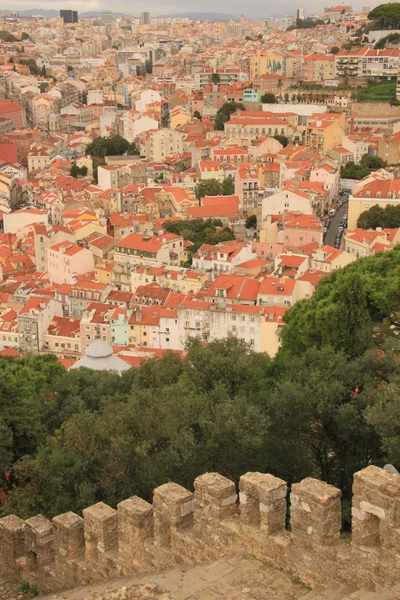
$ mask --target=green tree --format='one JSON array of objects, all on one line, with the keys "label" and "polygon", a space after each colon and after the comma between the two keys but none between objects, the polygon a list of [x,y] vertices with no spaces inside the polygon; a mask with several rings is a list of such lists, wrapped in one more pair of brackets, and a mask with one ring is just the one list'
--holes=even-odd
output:
[{"label": "green tree", "polygon": [[199,200],[205,196],[217,196],[222,194],[222,187],[220,182],[213,178],[206,180],[200,181],[195,187],[195,194],[197,199]]},{"label": "green tree", "polygon": [[85,177],[86,176],[88,172],[88,168],[84,165],[80,168],[80,172],[81,176]]},{"label": "green tree", "polygon": [[87,105],[88,97],[87,93],[85,90],[81,95],[81,99],[80,99],[82,104]]},{"label": "green tree", "polygon": [[26,32],[22,32],[21,36],[21,40],[26,40],[30,39],[30,37],[28,33]]},{"label": "green tree", "polygon": [[214,129],[219,130],[224,130],[224,124],[230,117],[230,115],[238,110],[245,110],[245,106],[241,103],[238,103],[234,101],[225,102],[222,106],[217,112]]},{"label": "green tree", "polygon": [[77,165],[73,165],[70,170],[70,175],[75,178],[77,178],[80,173],[80,169]]},{"label": "green tree", "polygon": [[97,184],[98,182],[98,167],[104,165],[106,161],[102,158],[92,158],[93,179],[93,183]]},{"label": "green tree", "polygon": [[382,4],[374,8],[368,15],[368,19],[371,20],[377,21],[377,29],[395,29],[400,28],[400,5],[393,3],[388,4]]},{"label": "green tree", "polygon": [[357,227],[364,229],[376,229],[377,227],[386,228],[396,228],[400,227],[400,206],[389,205],[384,208],[375,204],[369,209],[363,212],[359,217],[357,223]]},{"label": "green tree", "polygon": [[266,93],[261,97],[261,101],[262,103],[273,104],[278,103],[278,101],[275,95],[271,93]]},{"label": "green tree", "polygon": [[4,30],[0,30],[0,41],[5,42],[13,42],[17,41],[17,39],[14,35],[9,32]]},{"label": "green tree", "polygon": [[220,79],[221,79],[219,74],[214,72],[211,76],[211,81],[213,85],[218,85],[220,83]]},{"label": "green tree", "polygon": [[41,76],[45,78],[47,77],[47,73],[45,65],[43,64],[42,68],[41,69],[41,73],[40,71]]},{"label": "green tree", "polygon": [[375,170],[386,167],[386,162],[380,158],[367,153],[366,152],[361,159],[360,164],[365,167],[366,167],[372,171]]},{"label": "green tree", "polygon": [[30,58],[31,59],[21,59],[20,58],[19,63],[25,65],[29,68],[30,73],[33,75],[39,75],[40,73],[35,60]]},{"label": "green tree", "polygon": [[137,149],[136,145],[133,141],[132,143],[130,143],[127,149],[127,155],[140,155],[140,153]]},{"label": "green tree", "polygon": [[85,151],[86,155],[90,155],[96,157],[101,157],[115,155],[122,155],[128,150],[129,146],[129,141],[118,135],[114,135],[110,137],[97,137],[87,146]]},{"label": "green tree", "polygon": [[289,138],[287,136],[281,135],[275,135],[274,138],[275,139],[281,143],[284,147],[288,146],[289,142]]},{"label": "green tree", "polygon": [[200,121],[202,121],[202,117],[199,111],[195,110],[197,111],[194,111],[193,116]]},{"label": "green tree", "polygon": [[366,177],[370,174],[371,170],[367,167],[360,164],[360,165],[355,164],[352,160],[345,165],[341,167],[341,177],[344,178],[360,180]]},{"label": "green tree", "polygon": [[224,195],[233,195],[234,193],[234,181],[232,177],[228,175],[223,181],[221,185],[221,194]]},{"label": "green tree", "polygon": [[256,215],[251,215],[247,217],[245,224],[246,229],[255,229],[257,225],[257,219]]},{"label": "green tree", "polygon": [[334,55],[336,55],[340,50],[341,49],[337,46],[333,46],[330,50],[330,53]]}]

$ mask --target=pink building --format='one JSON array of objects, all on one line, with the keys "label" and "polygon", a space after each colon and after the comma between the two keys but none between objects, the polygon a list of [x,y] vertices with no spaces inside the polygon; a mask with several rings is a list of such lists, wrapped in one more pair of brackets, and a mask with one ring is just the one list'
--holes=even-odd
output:
[{"label": "pink building", "polygon": [[322,245],[323,237],[323,229],[320,220],[313,215],[303,214],[292,214],[285,216],[282,227],[277,234],[277,242],[291,247],[300,248],[311,243],[316,242],[320,245]]},{"label": "pink building", "polygon": [[70,284],[74,283],[77,275],[82,275],[90,272],[94,270],[94,261],[93,254],[88,250],[70,242],[64,241],[53,246],[48,249],[48,272],[50,280],[55,283],[61,284],[66,283]]}]

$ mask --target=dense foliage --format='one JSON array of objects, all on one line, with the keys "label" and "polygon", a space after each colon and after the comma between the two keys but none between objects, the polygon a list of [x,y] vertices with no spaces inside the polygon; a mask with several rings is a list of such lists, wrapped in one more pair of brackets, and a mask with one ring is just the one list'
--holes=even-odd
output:
[{"label": "dense foliage", "polygon": [[86,155],[90,155],[96,157],[102,157],[116,155],[121,155],[127,152],[130,147],[129,142],[121,136],[117,135],[114,135],[109,137],[97,137],[87,146],[85,151]]},{"label": "dense foliage", "polygon": [[272,104],[278,103],[278,100],[274,93],[266,93],[260,98],[261,103]]},{"label": "dense foliage", "polygon": [[382,38],[375,44],[374,49],[385,49],[386,45],[399,44],[400,42],[400,33],[396,32],[388,35]]},{"label": "dense foliage", "polygon": [[377,21],[377,28],[382,29],[395,29],[400,28],[400,5],[397,3],[390,3],[386,4],[382,4],[374,8],[368,15],[369,20]]},{"label": "dense foliage", "polygon": [[377,227],[388,228],[396,228],[400,227],[400,206],[391,206],[389,205],[384,208],[380,206],[376,205],[360,214],[357,223],[357,227],[364,229],[376,229]]},{"label": "dense foliage", "polygon": [[296,304],[288,313],[281,351],[273,361],[264,354],[256,354],[237,340],[216,341],[206,346],[193,340],[184,359],[167,352],[161,360],[147,360],[140,369],[132,369],[119,375],[85,370],[65,372],[54,356],[27,357],[22,359],[0,359],[0,491],[9,498],[0,508],[1,516],[14,512],[25,518],[39,512],[51,516],[69,510],[77,511],[101,499],[115,506],[118,500],[136,494],[150,500],[153,487],[172,480],[191,488],[194,478],[205,471],[218,471],[236,481],[243,472],[254,470],[274,473],[291,483],[306,476],[319,477],[342,488],[345,500],[350,498],[353,472],[370,464],[400,463],[400,415],[398,399],[400,390],[399,339],[393,332],[393,324],[397,326],[400,298],[400,247],[390,252],[362,259],[322,280],[313,298]]},{"label": "dense foliage", "polygon": [[314,28],[318,25],[320,25],[324,24],[324,21],[320,19],[315,19],[309,18],[301,19],[297,18],[295,24],[288,27],[287,31],[289,31],[297,29],[307,29]]},{"label": "dense foliage", "polygon": [[229,102],[225,102],[217,112],[214,127],[215,130],[224,130],[224,123],[229,120],[231,114],[235,112],[240,109],[244,111],[245,107],[242,103],[238,103],[234,101]]},{"label": "dense foliage", "polygon": [[192,257],[202,244],[210,244],[214,245],[218,243],[236,239],[231,228],[223,227],[221,219],[194,219],[189,221],[167,221],[162,225],[166,231],[180,235],[186,240],[190,241],[193,245],[188,248],[190,256],[188,266],[192,261]]},{"label": "dense foliage", "polygon": [[195,194],[198,200],[206,196],[232,195],[234,192],[234,182],[232,177],[227,177],[221,182],[213,178],[204,180],[199,182],[195,187]]},{"label": "dense foliage", "polygon": [[368,176],[372,171],[377,170],[386,166],[386,163],[381,158],[368,154],[364,154],[361,159],[360,164],[356,164],[351,161],[347,163],[341,167],[341,178],[355,179],[360,180]]}]

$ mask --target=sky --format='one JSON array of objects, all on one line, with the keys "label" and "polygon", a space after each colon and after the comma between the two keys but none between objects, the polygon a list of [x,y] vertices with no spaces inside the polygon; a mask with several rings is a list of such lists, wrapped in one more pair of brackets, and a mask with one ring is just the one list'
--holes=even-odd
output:
[{"label": "sky", "polygon": [[[170,15],[180,12],[216,12],[237,15],[243,14],[250,18],[265,18],[269,16],[283,16],[287,14],[295,15],[297,8],[304,8],[307,15],[312,15],[323,11],[325,6],[336,5],[335,1],[330,3],[323,0],[302,0],[297,4],[290,0],[282,0],[278,3],[261,0],[250,0],[245,3],[241,0],[221,0],[217,3],[213,0],[204,0],[200,3],[194,0],[171,0],[171,2],[163,2],[159,0],[147,0],[143,2],[128,3],[123,0],[114,0],[111,6],[109,0],[87,0],[79,3],[75,0],[16,0],[2,0],[0,8],[8,10],[25,10],[34,8],[51,9],[69,8],[83,12],[106,9],[138,16],[144,11],[150,11],[152,16],[163,15]],[[362,1],[352,4],[355,10],[361,9]],[[370,2],[371,8],[380,2]]]}]

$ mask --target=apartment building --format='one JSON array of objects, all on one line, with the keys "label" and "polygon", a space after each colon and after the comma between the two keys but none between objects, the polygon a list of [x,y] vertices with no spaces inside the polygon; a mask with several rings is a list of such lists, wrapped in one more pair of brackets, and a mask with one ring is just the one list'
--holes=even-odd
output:
[{"label": "apartment building", "polygon": [[249,214],[255,214],[259,200],[262,195],[260,188],[260,182],[258,170],[249,166],[248,167],[242,164],[235,174],[234,183],[234,188],[235,194],[239,199],[239,208],[242,213],[246,215]]},{"label": "apartment building", "polygon": [[310,121],[306,128],[304,135],[304,141],[306,145],[317,153],[323,155],[328,154],[329,150],[337,146],[341,146],[343,138],[345,134],[345,116],[342,114],[336,114],[314,113],[311,117]]},{"label": "apartment building", "polygon": [[157,131],[150,131],[150,138],[149,151],[150,153],[149,160],[153,162],[162,162],[167,158],[175,155],[179,155],[183,153],[183,135],[181,132],[171,129],[162,129]]},{"label": "apartment building", "polygon": [[76,244],[64,241],[52,246],[48,248],[48,270],[49,278],[52,282],[60,284],[65,283],[71,284],[75,282],[77,276],[92,272],[94,269],[94,258],[91,251]]},{"label": "apartment building", "polygon": [[44,343],[41,352],[50,353],[54,354],[60,358],[76,360],[80,358],[81,354],[80,331],[80,320],[72,318],[60,316],[55,316],[49,324],[43,338]]},{"label": "apartment building", "polygon": [[114,260],[117,265],[125,266],[131,268],[135,265],[140,264],[151,266],[158,266],[163,264],[178,265],[184,260],[185,254],[183,238],[174,234],[169,233],[165,233],[158,237],[154,236],[147,236],[133,233],[129,235],[118,242],[115,248],[114,256]]},{"label": "apartment building", "polygon": [[44,338],[51,320],[56,316],[62,316],[62,304],[51,298],[39,296],[31,295],[18,315],[18,324],[19,348],[23,353],[36,355],[39,354],[44,344]]},{"label": "apartment building", "polygon": [[335,56],[318,53],[315,53],[304,56],[304,80],[307,81],[320,83],[329,80],[335,79],[336,75],[336,69]]},{"label": "apartment building", "polygon": [[262,117],[250,119],[243,117],[234,117],[224,123],[224,133],[228,136],[230,143],[234,143],[245,146],[249,146],[254,140],[261,136],[270,136],[281,135],[288,136],[292,133],[293,129],[287,121],[281,118]]},{"label": "apartment building", "polygon": [[339,78],[364,79],[369,78],[384,79],[396,79],[400,68],[400,49],[385,49],[377,50],[366,47],[349,50],[342,50],[335,56],[336,70],[336,76]]}]

